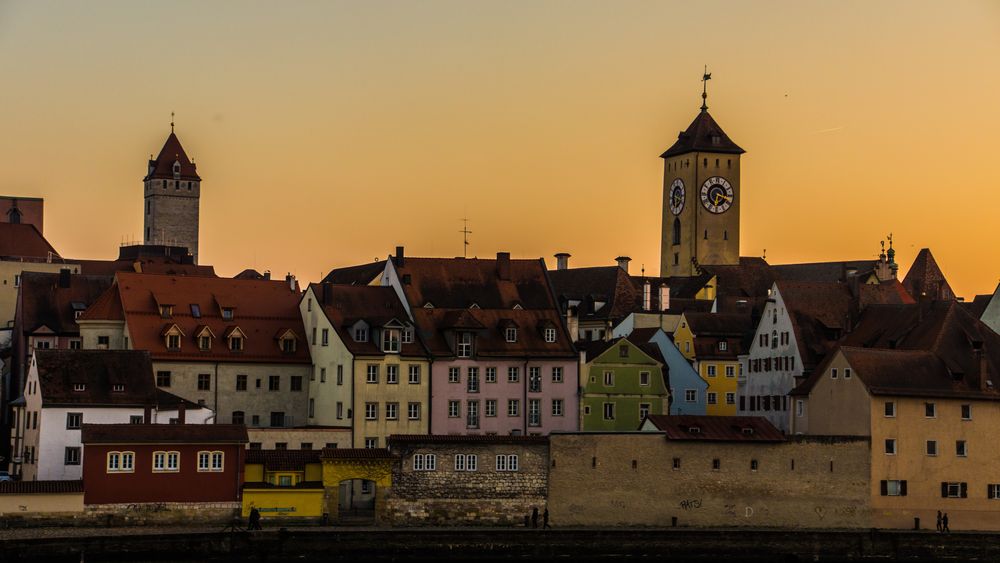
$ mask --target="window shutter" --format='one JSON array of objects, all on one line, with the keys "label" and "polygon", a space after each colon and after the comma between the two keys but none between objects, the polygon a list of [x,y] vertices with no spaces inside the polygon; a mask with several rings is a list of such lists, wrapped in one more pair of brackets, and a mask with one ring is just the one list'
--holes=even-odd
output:
[{"label": "window shutter", "polygon": [[960,485],[960,494],[961,498],[967,498],[967,483],[963,481]]},{"label": "window shutter", "polygon": [[907,494],[907,481],[905,480],[901,480],[900,483],[900,496],[906,496]]},{"label": "window shutter", "polygon": [[948,494],[948,486],[947,482],[942,482],[941,485],[941,497],[943,498],[947,498]]},{"label": "window shutter", "polygon": [[885,480],[881,480],[880,485],[881,491],[880,489],[881,496],[887,496],[888,494],[888,490],[887,481]]}]

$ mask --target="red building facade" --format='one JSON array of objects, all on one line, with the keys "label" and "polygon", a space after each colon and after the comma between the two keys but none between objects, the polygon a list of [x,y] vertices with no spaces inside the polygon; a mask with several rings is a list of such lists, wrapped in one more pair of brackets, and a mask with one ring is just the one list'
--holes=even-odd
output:
[{"label": "red building facade", "polygon": [[248,440],[245,427],[241,425],[222,425],[84,424],[82,429],[84,498],[84,504],[149,503],[171,502],[190,503],[213,502],[238,502],[241,498],[245,449]]}]

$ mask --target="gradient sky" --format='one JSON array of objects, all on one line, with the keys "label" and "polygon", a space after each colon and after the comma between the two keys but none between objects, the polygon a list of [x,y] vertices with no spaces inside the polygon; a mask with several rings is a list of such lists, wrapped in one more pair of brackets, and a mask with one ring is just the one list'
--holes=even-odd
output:
[{"label": "gradient sky", "polygon": [[920,247],[930,247],[959,295],[992,292],[1000,276],[1000,159],[1000,3],[992,1],[716,2],[505,1],[227,2],[0,2],[0,194],[46,198],[45,236],[65,257],[112,258],[121,241],[142,237],[142,177],[150,154],[158,152],[169,130],[170,111],[177,111],[177,133],[203,178],[200,258],[227,276],[249,267],[315,280],[332,267],[384,258],[399,243],[412,255],[461,256],[461,217],[470,218],[471,255],[488,257],[503,249],[523,258],[572,252],[572,266],[611,264],[620,253],[633,256],[633,272],[658,273],[663,152],[699,111],[702,65],[710,65],[709,109],[730,136],[748,151],[743,158],[742,255],[766,255],[770,263],[874,258],[886,233],[893,232],[903,273]]}]

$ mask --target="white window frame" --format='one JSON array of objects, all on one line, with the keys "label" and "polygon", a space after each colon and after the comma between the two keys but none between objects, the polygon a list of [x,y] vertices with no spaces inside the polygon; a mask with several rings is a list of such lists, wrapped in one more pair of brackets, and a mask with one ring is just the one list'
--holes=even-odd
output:
[{"label": "white window frame", "polygon": [[552,328],[544,328],[544,338],[546,343],[552,343],[556,342],[556,335],[557,337],[556,329]]},{"label": "white window frame", "polygon": [[519,470],[518,455],[516,454],[500,454],[496,456],[496,472],[516,472]]},{"label": "white window frame", "polygon": [[421,403],[417,402],[408,402],[408,420],[420,420],[421,416]]},{"label": "white window frame", "polygon": [[417,385],[421,383],[421,364],[408,364],[408,384],[417,384]]},{"label": "white window frame", "polygon": [[365,421],[373,421],[378,420],[378,402],[365,402]]},{"label": "white window frame", "polygon": [[640,386],[650,386],[651,382],[650,371],[640,371],[639,376],[639,382]]},{"label": "white window frame", "polygon": [[385,402],[385,416],[386,420],[398,420],[399,410],[399,402]]},{"label": "white window frame", "polygon": [[552,416],[563,416],[564,412],[564,403],[563,399],[552,399],[551,412]]},{"label": "white window frame", "polygon": [[507,327],[505,330],[505,341],[508,343],[517,343],[517,328],[513,327]]},{"label": "white window frame", "polygon": [[413,456],[412,467],[414,471],[436,471],[436,454],[414,454]]},{"label": "white window frame", "polygon": [[473,347],[473,334],[470,332],[459,332],[456,338],[457,339],[456,354],[458,358],[468,358],[472,357]]},{"label": "white window frame", "polygon": [[685,403],[697,403],[697,389],[685,389]]},{"label": "white window frame", "polygon": [[366,384],[378,384],[379,378],[379,364],[366,364]]}]

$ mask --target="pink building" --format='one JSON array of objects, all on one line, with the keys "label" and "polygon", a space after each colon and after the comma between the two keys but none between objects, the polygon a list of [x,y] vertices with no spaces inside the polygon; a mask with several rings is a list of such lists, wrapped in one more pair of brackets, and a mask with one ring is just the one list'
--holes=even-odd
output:
[{"label": "pink building", "polygon": [[431,434],[547,434],[553,431],[573,431],[579,428],[578,403],[578,364],[572,341],[563,323],[542,260],[512,260],[508,253],[498,253],[496,259],[405,258],[401,246],[386,266],[382,284],[394,286],[411,313],[420,338],[431,354]]}]

